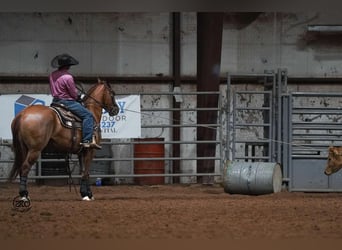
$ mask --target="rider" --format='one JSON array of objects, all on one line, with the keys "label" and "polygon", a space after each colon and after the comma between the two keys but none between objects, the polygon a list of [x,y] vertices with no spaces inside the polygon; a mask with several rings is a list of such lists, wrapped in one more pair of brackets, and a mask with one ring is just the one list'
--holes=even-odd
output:
[{"label": "rider", "polygon": [[79,63],[77,60],[68,54],[60,54],[53,58],[51,62],[51,66],[58,69],[51,73],[49,77],[51,93],[53,97],[53,102],[62,104],[66,106],[69,110],[78,116],[82,119],[82,141],[80,145],[86,148],[92,148],[101,149],[101,146],[96,143],[92,136],[93,136],[94,119],[93,114],[78,101],[79,99],[77,89],[72,75],[68,71],[72,65],[78,65]]}]

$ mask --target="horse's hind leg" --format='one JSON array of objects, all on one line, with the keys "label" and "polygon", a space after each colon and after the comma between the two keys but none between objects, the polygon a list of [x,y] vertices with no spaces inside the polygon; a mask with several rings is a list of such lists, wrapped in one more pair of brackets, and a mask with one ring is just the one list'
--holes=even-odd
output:
[{"label": "horse's hind leg", "polygon": [[40,151],[29,151],[27,155],[25,160],[22,165],[19,173],[20,177],[19,191],[19,195],[23,198],[21,199],[28,199],[27,180],[28,175],[30,170],[32,166],[37,160],[40,154]]}]

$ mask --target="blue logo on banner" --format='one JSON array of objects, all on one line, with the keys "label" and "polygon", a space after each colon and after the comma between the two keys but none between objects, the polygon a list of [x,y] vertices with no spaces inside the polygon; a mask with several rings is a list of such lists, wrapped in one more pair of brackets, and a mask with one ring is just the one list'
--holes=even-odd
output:
[{"label": "blue logo on banner", "polygon": [[26,95],[23,95],[15,101],[14,106],[14,114],[15,116],[21,111],[28,106],[33,105],[45,105],[45,101],[31,97]]}]

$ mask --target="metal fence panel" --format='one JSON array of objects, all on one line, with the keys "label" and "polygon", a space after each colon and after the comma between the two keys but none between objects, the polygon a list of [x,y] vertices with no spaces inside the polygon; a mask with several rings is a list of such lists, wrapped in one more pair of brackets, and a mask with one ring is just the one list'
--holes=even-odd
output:
[{"label": "metal fence panel", "polygon": [[231,78],[236,75],[228,76],[228,91],[227,96],[231,97],[228,114],[228,130],[227,132],[229,141],[227,147],[228,151],[227,154],[229,159],[235,161],[256,161],[271,162],[276,161],[278,147],[276,142],[278,134],[277,122],[279,118],[277,113],[279,105],[277,97],[281,88],[277,87],[279,83],[277,76],[274,72],[267,72],[264,74],[252,74],[251,77],[261,79],[260,85],[253,90],[233,90],[231,86]]},{"label": "metal fence panel", "polygon": [[290,173],[290,183],[289,187],[290,191],[306,191],[331,192],[342,191],[342,174],[339,173],[329,176],[324,175],[324,171],[328,153],[328,147],[331,145],[342,145],[342,125],[339,123],[342,118],[342,111],[340,107],[341,94],[333,93],[294,92],[293,92],[289,96],[289,102],[290,106],[288,112],[289,126],[287,127],[289,135],[288,137],[290,161],[289,163]]},{"label": "metal fence panel", "polygon": [[[131,183],[134,177],[151,176],[161,176],[165,177],[165,183],[172,183],[172,177],[179,176],[185,181],[195,182],[197,176],[206,176],[221,177],[220,171],[225,159],[223,146],[227,140],[222,130],[223,124],[222,116],[226,109],[225,93],[221,91],[200,92],[183,90],[179,92],[179,91],[160,92],[122,93],[122,95],[137,94],[141,95],[141,120],[142,138],[163,138],[163,141],[136,141],[135,138],[119,139],[106,139],[102,141],[103,150],[99,150],[93,160],[90,175],[94,178],[110,178],[119,183]],[[60,179],[67,178],[67,175],[42,174],[42,163],[50,163],[63,161],[63,159],[45,159],[42,156],[32,168],[29,178],[34,179]],[[148,145],[153,144],[162,144],[165,150],[165,155],[161,156],[147,156],[138,158],[134,156],[134,144],[144,144]],[[165,165],[165,169],[164,173],[156,173],[138,174],[134,173],[134,164],[137,160],[146,162],[157,161],[163,161]],[[217,108],[196,108],[196,100],[198,95],[214,95],[218,96],[218,104]],[[213,124],[198,124],[196,120],[196,112],[199,110],[204,110],[208,112],[217,112],[218,116],[217,123]],[[217,135],[214,140],[198,141],[196,137],[196,129],[201,126],[208,127],[217,131]],[[196,160],[209,159],[213,160],[216,167],[214,173],[197,173],[196,168]],[[196,146],[200,143],[211,143],[216,145],[216,152],[214,156],[196,155]],[[75,170],[72,176],[76,178],[80,177],[77,158],[73,155],[70,160],[71,168]],[[181,140],[177,141],[172,141],[172,129],[176,127],[181,129]],[[8,159],[0,158],[1,168],[8,169],[13,162],[13,156]],[[172,163],[177,160],[181,162],[181,172],[174,173],[172,169]],[[172,144],[179,144],[181,148],[181,154],[175,157],[172,152]],[[181,113],[181,121],[177,121],[177,125],[172,119],[172,112],[176,110]],[[176,109],[172,107],[172,101],[175,96],[182,101],[180,108]],[[11,147],[11,141],[1,142],[1,147]],[[0,179],[4,180],[7,176],[1,176]]]}]

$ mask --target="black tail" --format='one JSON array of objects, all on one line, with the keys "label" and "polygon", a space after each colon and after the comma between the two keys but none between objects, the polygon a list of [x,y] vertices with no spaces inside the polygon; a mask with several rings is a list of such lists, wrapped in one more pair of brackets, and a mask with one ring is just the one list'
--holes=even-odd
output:
[{"label": "black tail", "polygon": [[27,154],[27,148],[23,142],[20,135],[20,115],[19,115],[13,120],[12,125],[12,150],[14,153],[14,163],[8,177],[8,180],[12,180],[16,178],[20,172],[20,169],[23,163],[25,155]]}]

